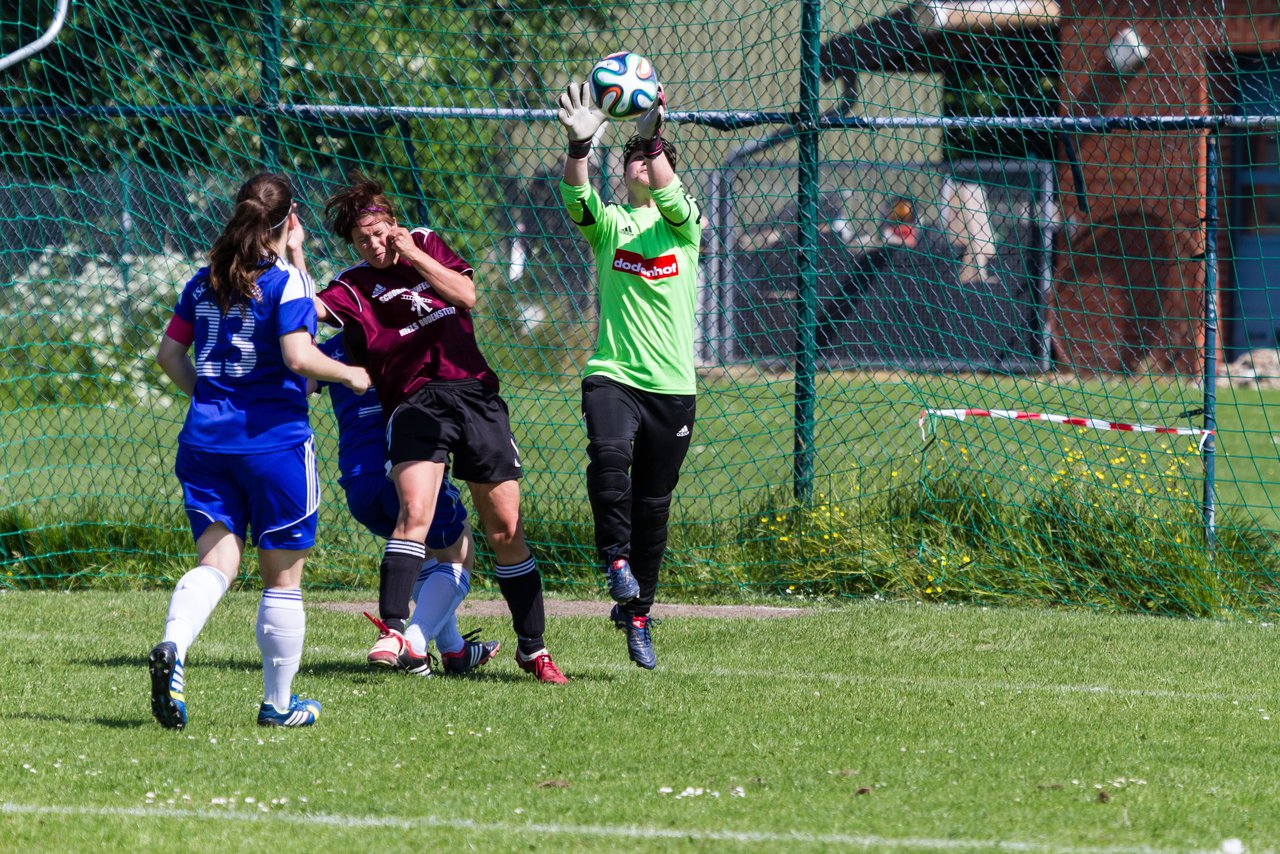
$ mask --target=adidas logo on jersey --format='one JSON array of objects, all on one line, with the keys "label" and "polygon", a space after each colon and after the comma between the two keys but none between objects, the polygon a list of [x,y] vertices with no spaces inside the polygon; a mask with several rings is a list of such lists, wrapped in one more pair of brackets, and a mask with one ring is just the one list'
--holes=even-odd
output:
[{"label": "adidas logo on jersey", "polygon": [[684,425],[675,433],[676,437],[687,437],[691,434],[688,425]]}]

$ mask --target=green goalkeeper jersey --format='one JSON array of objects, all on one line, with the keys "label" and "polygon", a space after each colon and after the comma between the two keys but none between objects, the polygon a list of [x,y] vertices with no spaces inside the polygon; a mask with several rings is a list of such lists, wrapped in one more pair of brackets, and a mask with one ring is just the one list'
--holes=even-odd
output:
[{"label": "green goalkeeper jersey", "polygon": [[695,307],[698,259],[701,237],[701,212],[697,201],[685,193],[678,178],[665,188],[651,190],[655,205],[637,208],[614,204],[605,205],[591,185],[574,186],[561,182],[560,190],[571,219],[577,224],[593,250],[598,274],[600,316],[596,349],[583,374],[604,376],[635,388],[656,393],[690,395],[696,392],[694,361]]}]

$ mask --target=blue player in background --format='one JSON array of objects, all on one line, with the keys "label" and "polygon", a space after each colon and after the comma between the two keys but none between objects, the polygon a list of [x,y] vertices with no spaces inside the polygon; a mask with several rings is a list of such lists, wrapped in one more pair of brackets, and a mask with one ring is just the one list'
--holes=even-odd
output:
[{"label": "blue player in background", "polygon": [[178,441],[175,467],[196,547],[197,565],[179,580],[169,604],[163,639],[149,653],[152,714],[163,727],[181,730],[187,723],[184,664],[189,648],[237,574],[247,540],[257,548],[263,588],[255,633],[263,663],[264,697],[256,720],[263,726],[299,727],[314,724],[321,711],[320,703],[292,694],[292,681],[299,669],[305,633],[301,585],[304,560],[315,539],[319,492],[306,392],[306,378],[341,384],[362,395],[371,385],[367,371],[328,358],[313,343],[317,320],[313,300],[314,286],[305,269],[304,234],[288,180],[278,175],[263,172],[247,181],[238,191],[234,212],[210,250],[209,263],[185,284],[158,350],[156,360],[167,376],[192,399]]},{"label": "blue player in background", "polygon": [[[474,548],[469,522],[458,488],[446,475],[440,489],[425,545],[434,554],[423,562],[412,595],[414,611],[403,633],[365,612],[382,633],[367,656],[371,664],[421,675],[431,675],[428,645],[434,639],[446,674],[460,675],[490,661],[500,650],[499,641],[479,642],[459,634],[455,611],[469,592]],[[316,389],[328,388],[339,431],[339,481],[352,516],[374,535],[386,540],[392,536],[401,507],[394,483],[387,477],[386,452],[386,424],[378,397],[372,388],[360,395],[339,384],[319,383]],[[322,352],[339,362],[350,361],[341,332],[319,345]]]}]

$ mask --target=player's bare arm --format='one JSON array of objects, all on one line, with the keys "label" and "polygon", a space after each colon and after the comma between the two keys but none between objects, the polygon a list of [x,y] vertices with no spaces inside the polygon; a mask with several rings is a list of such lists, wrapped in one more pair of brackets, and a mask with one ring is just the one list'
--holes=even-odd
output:
[{"label": "player's bare arm", "polygon": [[315,380],[341,383],[357,394],[364,394],[371,385],[370,377],[364,368],[346,365],[327,356],[315,346],[310,334],[306,329],[299,329],[280,336],[281,352],[287,367],[294,372]]},{"label": "player's bare arm", "polygon": [[471,277],[447,267],[417,247],[409,230],[395,225],[388,237],[388,241],[399,257],[411,264],[414,268],[441,298],[452,305],[466,309],[474,308],[477,302],[476,288]]},{"label": "player's bare arm", "polygon": [[196,371],[194,365],[188,355],[190,345],[182,343],[166,335],[161,339],[156,358],[157,363],[173,383],[189,396],[194,394],[196,382]]},{"label": "player's bare arm", "polygon": [[334,326],[340,326],[342,325],[339,319],[319,297],[313,297],[313,301],[317,315],[318,322]]},{"label": "player's bare arm", "polygon": [[304,246],[305,242],[305,230],[297,213],[295,204],[295,209],[290,216],[288,235],[286,241],[286,260],[305,276],[309,276],[307,269]]}]

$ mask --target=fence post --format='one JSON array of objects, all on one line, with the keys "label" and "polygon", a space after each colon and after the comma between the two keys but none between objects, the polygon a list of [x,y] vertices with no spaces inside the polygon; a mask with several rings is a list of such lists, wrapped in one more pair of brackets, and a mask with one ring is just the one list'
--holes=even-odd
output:
[{"label": "fence post", "polygon": [[132,152],[122,154],[119,165],[121,189],[121,206],[122,210],[120,223],[121,239],[121,246],[118,258],[122,289],[124,296],[122,306],[125,326],[127,334],[132,335],[134,331],[133,307],[134,303],[131,292],[131,265],[130,258],[133,252],[133,235],[135,224],[132,209],[133,205],[132,192],[133,175],[132,170]]},{"label": "fence post", "polygon": [[421,183],[416,153],[416,147],[413,141],[411,124],[406,120],[402,119],[397,124],[405,151],[416,203],[418,223],[422,225],[431,225],[428,206]]},{"label": "fence post", "polygon": [[[1207,431],[1216,430],[1216,356],[1218,323],[1216,302],[1218,269],[1218,255],[1217,250],[1218,230],[1219,128],[1213,124],[1206,135],[1206,174],[1204,318],[1205,328],[1204,377],[1204,417],[1203,428]],[[1203,445],[1204,475],[1202,508],[1205,544],[1211,561],[1216,547],[1215,467],[1216,432],[1206,434]]]},{"label": "fence post", "polygon": [[278,122],[277,113],[280,103],[281,0],[268,0],[263,5],[260,18],[261,38],[260,71],[260,98],[258,120],[262,155],[265,168],[271,171],[278,170],[280,162]]},{"label": "fence post", "polygon": [[797,206],[799,225],[797,288],[799,298],[796,341],[793,462],[793,492],[798,503],[808,503],[811,497],[814,473],[814,437],[817,295],[816,280],[817,227],[820,144],[820,92],[821,0],[802,0],[801,28],[799,170]]}]

